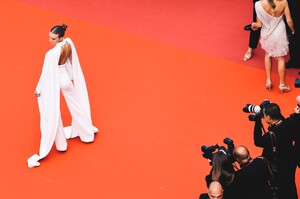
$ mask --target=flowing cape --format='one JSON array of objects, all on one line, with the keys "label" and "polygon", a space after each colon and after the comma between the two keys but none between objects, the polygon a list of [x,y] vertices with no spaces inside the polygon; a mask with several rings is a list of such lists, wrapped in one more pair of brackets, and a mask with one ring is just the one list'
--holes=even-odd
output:
[{"label": "flowing cape", "polygon": [[[72,63],[67,70],[74,83],[74,87],[78,102],[85,112],[88,117],[90,124],[92,124],[89,100],[88,95],[86,84],[75,47],[71,39],[67,38],[62,41],[55,46],[46,53],[43,66],[41,75],[37,86],[36,91],[41,94],[38,98],[38,103],[40,114],[40,122],[41,138],[39,151],[39,155],[35,154],[27,160],[28,166],[29,168],[41,165],[38,161],[47,156],[51,149],[55,140],[57,132],[59,122],[60,112],[60,97],[59,74],[59,67],[58,65],[61,51],[61,47],[67,42],[71,45],[72,51]],[[64,128],[65,133],[67,138],[73,138],[78,136],[78,132],[70,126]],[[98,132],[97,128],[93,126],[94,133]]]}]

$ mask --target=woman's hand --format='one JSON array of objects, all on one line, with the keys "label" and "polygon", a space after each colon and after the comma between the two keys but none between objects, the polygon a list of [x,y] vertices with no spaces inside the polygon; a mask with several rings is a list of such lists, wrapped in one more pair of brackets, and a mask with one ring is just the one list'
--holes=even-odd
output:
[{"label": "woman's hand", "polygon": [[262,28],[257,24],[259,23],[253,22],[251,25],[252,30],[256,31],[257,30],[260,28]]},{"label": "woman's hand", "polygon": [[34,91],[34,96],[36,97],[40,97],[40,93],[39,93],[36,91]]}]

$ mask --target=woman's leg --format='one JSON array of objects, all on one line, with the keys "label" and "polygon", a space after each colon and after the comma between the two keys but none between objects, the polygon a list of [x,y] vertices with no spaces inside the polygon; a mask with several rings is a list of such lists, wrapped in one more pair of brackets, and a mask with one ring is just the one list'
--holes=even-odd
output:
[{"label": "woman's leg", "polygon": [[265,53],[265,57],[264,59],[265,65],[266,77],[266,81],[267,83],[271,83],[271,79],[272,63],[272,58],[268,56],[268,53]]},{"label": "woman's leg", "polygon": [[94,132],[92,124],[90,122],[86,113],[81,107],[78,102],[77,99],[74,88],[72,83],[71,88],[66,90],[62,90],[62,92],[72,117],[72,128],[71,137],[74,137],[79,136],[82,141],[85,142],[93,142],[94,140]]},{"label": "woman's leg", "polygon": [[72,117],[72,119],[71,138],[79,136],[82,141],[85,142],[93,142],[94,140],[94,130],[92,125],[87,114],[84,110],[80,105],[78,101],[78,99],[76,95],[74,86],[67,72],[63,67],[61,70],[60,68],[60,87],[63,95]]},{"label": "woman's leg", "polygon": [[89,120],[89,118],[87,114],[81,106],[76,95],[74,86],[65,68],[60,68],[60,72],[59,76],[60,80],[60,88],[69,109],[70,113],[72,117],[72,123],[70,135],[70,138],[73,138],[79,136],[82,142],[93,142],[94,140],[94,131],[93,126]]},{"label": "woman's leg", "polygon": [[285,92],[287,92],[291,91],[291,88],[290,87],[286,85],[285,80],[285,69],[286,71],[285,62],[285,57],[284,56],[276,58],[278,59],[278,71],[280,82],[279,88],[282,94]]},{"label": "woman's leg", "polygon": [[279,57],[277,58],[278,62],[278,71],[280,83],[280,85],[285,85],[285,70],[286,72],[285,63],[285,59],[282,55],[282,57]]},{"label": "woman's leg", "polygon": [[59,122],[57,132],[55,139],[56,150],[57,149],[59,151],[66,151],[67,149],[67,145],[66,136],[64,132],[62,120],[60,115],[59,119]]}]

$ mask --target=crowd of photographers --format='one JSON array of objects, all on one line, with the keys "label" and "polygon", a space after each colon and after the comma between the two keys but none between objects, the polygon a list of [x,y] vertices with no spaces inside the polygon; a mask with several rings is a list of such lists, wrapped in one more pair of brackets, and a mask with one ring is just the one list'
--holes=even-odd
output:
[{"label": "crowd of photographers", "polygon": [[[250,199],[298,199],[295,178],[296,167],[300,167],[300,96],[297,97],[298,103],[293,112],[289,117],[285,118],[281,113],[280,108],[277,104],[266,100],[258,106],[247,104],[243,112],[254,113],[249,115],[249,120],[255,122],[254,129],[254,142],[255,146],[263,148],[262,155],[253,159],[245,146],[239,146],[235,147],[232,140],[228,138],[223,139],[228,148],[216,145],[207,147],[202,145],[203,157],[209,159],[212,167],[210,173],[205,178],[208,189],[208,193],[204,193],[200,195],[200,199],[209,199],[213,198],[224,199],[233,199],[237,198]],[[263,117],[268,126],[267,132],[262,123]]]}]

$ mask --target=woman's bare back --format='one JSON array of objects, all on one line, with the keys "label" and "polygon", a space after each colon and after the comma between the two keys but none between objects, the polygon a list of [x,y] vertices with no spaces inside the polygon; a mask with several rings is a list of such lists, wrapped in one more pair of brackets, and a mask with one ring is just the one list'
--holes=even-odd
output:
[{"label": "woman's bare back", "polygon": [[273,8],[269,1],[270,0],[262,0],[261,2],[262,6],[267,13],[274,17],[280,17],[285,11],[285,7],[286,9],[287,4],[286,0],[274,0],[275,8]]},{"label": "woman's bare back", "polygon": [[72,59],[71,60],[72,53],[71,53],[72,51],[71,46],[67,41],[61,48],[61,52],[59,61],[59,65],[61,65],[65,64],[68,59],[70,58],[70,62]]}]

